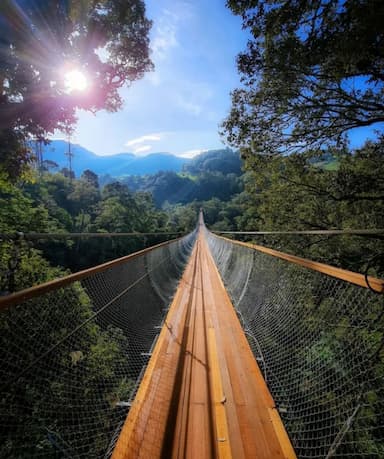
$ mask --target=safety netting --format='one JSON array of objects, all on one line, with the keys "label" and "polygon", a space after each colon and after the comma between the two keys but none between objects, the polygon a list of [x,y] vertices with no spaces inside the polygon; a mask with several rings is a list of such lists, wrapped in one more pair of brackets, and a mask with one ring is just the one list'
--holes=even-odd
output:
[{"label": "safety netting", "polygon": [[70,278],[70,282],[62,280],[43,294],[19,301],[0,312],[0,458],[106,458],[110,457],[151,354],[179,280],[194,244],[195,232],[183,238],[101,266]]},{"label": "safety netting", "polygon": [[384,458],[384,309],[383,296],[371,290],[264,253],[207,232],[210,248],[235,307],[255,356],[263,373],[297,454],[301,458],[328,458],[332,457],[355,458]]}]

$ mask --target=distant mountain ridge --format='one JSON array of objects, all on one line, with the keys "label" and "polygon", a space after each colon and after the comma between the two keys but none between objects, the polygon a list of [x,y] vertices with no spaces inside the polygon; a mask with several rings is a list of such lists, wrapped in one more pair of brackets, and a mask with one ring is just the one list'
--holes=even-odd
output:
[{"label": "distant mountain ridge", "polygon": [[[144,156],[137,156],[132,153],[121,153],[109,156],[99,156],[83,147],[76,144],[71,144],[72,160],[72,168],[75,173],[76,177],[80,176],[84,170],[89,169],[99,175],[107,174],[113,177],[123,177],[129,175],[141,175],[154,174],[160,171],[167,171],[180,172],[184,165],[188,163],[191,159],[179,157],[168,153],[155,153]],[[43,146],[43,160],[52,161],[58,164],[59,169],[67,167],[69,163],[68,156],[68,142],[61,140],[52,140],[49,145]]]}]

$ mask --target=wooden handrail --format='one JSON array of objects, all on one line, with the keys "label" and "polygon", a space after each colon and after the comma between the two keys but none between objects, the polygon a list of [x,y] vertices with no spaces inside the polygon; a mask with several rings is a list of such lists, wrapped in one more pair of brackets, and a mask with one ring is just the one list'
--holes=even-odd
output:
[{"label": "wooden handrail", "polygon": [[0,233],[0,239],[5,240],[25,239],[26,240],[53,239],[65,239],[88,238],[100,238],[123,237],[132,236],[137,237],[156,236],[181,235],[185,235],[185,232],[111,232],[85,233],[87,232],[77,233],[29,233],[18,232],[14,233]]},{"label": "wooden handrail", "polygon": [[269,248],[249,243],[229,239],[222,236],[214,235],[217,237],[232,243],[252,249],[284,260],[304,267],[351,283],[365,288],[369,288],[378,293],[384,293],[384,280],[335,267],[292,255]]},{"label": "wooden handrail", "polygon": [[212,231],[213,233],[218,234],[248,235],[362,235],[360,236],[369,235],[379,235],[384,233],[384,229],[349,229],[339,230],[333,229],[335,230],[307,230],[277,231]]},{"label": "wooden handrail", "polygon": [[155,249],[166,246],[181,239],[181,238],[171,240],[161,243],[128,255],[102,264],[88,269],[84,270],[38,285],[4,296],[0,297],[0,311],[7,308],[49,292],[53,291],[90,276],[122,264],[129,260],[136,258],[150,252]]}]

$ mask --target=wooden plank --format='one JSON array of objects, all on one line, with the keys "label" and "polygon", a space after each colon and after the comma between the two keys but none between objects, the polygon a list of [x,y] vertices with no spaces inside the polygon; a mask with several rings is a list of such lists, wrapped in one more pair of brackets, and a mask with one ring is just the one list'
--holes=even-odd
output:
[{"label": "wooden plank", "polygon": [[[166,319],[166,325],[162,329],[141,383],[121,432],[111,459],[127,459],[143,457],[160,457],[163,445],[168,414],[171,404],[172,392],[175,382],[178,361],[180,357],[180,340],[184,329],[187,311],[187,306],[191,293],[190,280],[193,276],[196,253],[196,248],[192,254],[191,259],[180,282]],[[147,444],[142,448],[143,443]]]},{"label": "wooden plank", "polygon": [[232,458],[230,437],[229,434],[226,409],[225,405],[227,400],[223,388],[222,384],[217,351],[215,332],[214,328],[208,328],[208,344],[209,354],[210,370],[212,385],[212,401],[214,409],[215,435],[216,447],[218,452],[217,457],[220,459],[230,459]]},{"label": "wooden plank", "polygon": [[[243,448],[245,457],[263,458],[267,459],[272,458],[296,458],[295,454],[286,456],[287,451],[291,454],[293,450],[285,447],[286,441],[290,446],[290,442],[282,423],[279,417],[273,420],[278,423],[278,427],[274,426],[269,410],[276,407],[263,378],[229,297],[226,291],[208,248],[207,246],[207,268],[211,273],[210,278],[212,285],[212,290],[215,294],[217,322],[216,326],[217,332],[222,338],[222,347],[221,351],[225,356],[225,363],[229,371],[231,386],[224,390],[230,390],[235,394],[241,394],[241,400],[235,398],[237,422],[240,426]],[[234,422],[232,415],[229,419],[229,423]],[[235,451],[233,457],[237,457]]]},{"label": "wooden plank", "polygon": [[273,426],[276,431],[278,438],[279,436],[281,446],[284,454],[284,457],[288,459],[293,458],[297,458],[289,438],[284,428],[279,414],[276,408],[269,409],[269,412]]},{"label": "wooden plank", "polygon": [[191,258],[168,315],[166,329],[162,330],[149,365],[114,452],[112,459],[155,458],[242,459],[292,459],[296,457],[273,401],[216,267],[205,239],[205,230],[202,226]]}]

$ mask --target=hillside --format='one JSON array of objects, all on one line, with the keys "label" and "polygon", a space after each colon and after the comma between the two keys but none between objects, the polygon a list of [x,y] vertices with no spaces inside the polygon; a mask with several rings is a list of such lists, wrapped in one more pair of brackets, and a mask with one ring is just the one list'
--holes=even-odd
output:
[{"label": "hillside", "polygon": [[[131,153],[124,153],[108,156],[99,156],[81,146],[76,144],[71,144],[71,151],[74,155],[72,159],[72,166],[76,176],[79,177],[85,169],[89,169],[98,174],[107,174],[114,178],[130,175],[140,175],[153,174],[159,171],[170,171],[179,172],[190,159],[178,157],[167,153],[155,153],[145,156],[136,156]],[[59,169],[68,167],[68,143],[63,140],[53,140],[51,143],[43,147],[43,160],[53,161],[57,164]]]},{"label": "hillside", "polygon": [[241,176],[243,163],[238,152],[232,150],[228,148],[226,149],[214,150],[210,150],[200,154],[191,159],[191,160],[183,166],[183,171],[192,175],[196,175],[207,172],[218,172],[225,175],[230,173]]},{"label": "hillside", "polygon": [[123,183],[127,185],[131,191],[142,191],[151,193],[155,203],[158,207],[162,207],[166,202],[170,204],[186,204],[195,201],[205,201],[214,198],[224,201],[228,201],[236,194],[240,193],[243,189],[243,183],[241,175],[242,162],[238,153],[228,149],[206,151],[200,154],[184,164],[182,174],[171,171],[161,171],[151,175],[143,176],[128,176],[122,179]]}]

